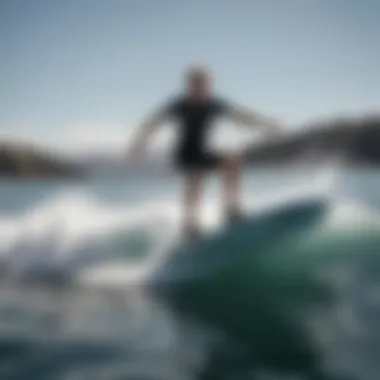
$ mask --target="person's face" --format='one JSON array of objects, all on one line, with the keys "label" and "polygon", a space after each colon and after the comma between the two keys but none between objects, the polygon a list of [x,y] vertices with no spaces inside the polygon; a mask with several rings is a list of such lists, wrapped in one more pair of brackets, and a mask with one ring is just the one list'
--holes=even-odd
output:
[{"label": "person's face", "polygon": [[187,85],[189,94],[192,96],[200,97],[207,96],[211,91],[211,80],[210,76],[206,73],[204,73],[198,72],[200,73],[192,73],[188,76],[188,80]]}]

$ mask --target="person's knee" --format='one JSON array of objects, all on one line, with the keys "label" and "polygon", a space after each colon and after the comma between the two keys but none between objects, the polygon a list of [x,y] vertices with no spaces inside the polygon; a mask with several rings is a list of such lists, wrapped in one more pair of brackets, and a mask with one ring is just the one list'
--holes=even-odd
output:
[{"label": "person's knee", "polygon": [[189,175],[188,175],[186,183],[186,194],[190,197],[196,197],[199,193],[201,189],[203,182],[203,178],[202,173],[196,172],[194,172]]},{"label": "person's knee", "polygon": [[223,161],[223,165],[226,170],[230,171],[239,169],[241,162],[240,157],[237,155],[231,155],[233,154],[225,156],[225,157]]}]

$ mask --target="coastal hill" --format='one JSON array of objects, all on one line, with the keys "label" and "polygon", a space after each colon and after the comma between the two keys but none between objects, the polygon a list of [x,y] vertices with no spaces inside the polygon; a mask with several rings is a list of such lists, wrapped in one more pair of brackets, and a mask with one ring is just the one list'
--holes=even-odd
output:
[{"label": "coastal hill", "polygon": [[43,177],[52,178],[67,178],[65,177],[75,178],[82,175],[81,171],[78,166],[43,150],[43,149],[26,145],[7,142],[0,142],[0,178],[10,178],[14,179],[19,178],[39,178]]},{"label": "coastal hill", "polygon": [[[310,163],[314,164],[320,161],[336,157],[343,158],[346,163],[354,165],[380,166],[380,115],[358,119],[343,119],[307,126],[279,140],[260,144],[251,147],[244,152],[244,161],[249,166],[264,165],[304,165]],[[0,142],[0,178],[74,178],[97,175],[116,176],[120,175],[124,176],[137,175],[160,175],[170,172],[168,161],[163,157],[151,157],[140,163],[129,164],[120,154],[111,153],[89,156],[84,155],[76,160],[59,157],[54,153],[50,153],[42,148],[19,144]]]},{"label": "coastal hill", "polygon": [[321,124],[311,125],[278,141],[264,143],[250,148],[246,150],[244,156],[245,160],[250,166],[261,165],[306,164],[312,160],[317,162],[323,160],[340,156],[348,163],[354,165],[380,166],[380,116],[370,116],[359,119],[339,119]]}]

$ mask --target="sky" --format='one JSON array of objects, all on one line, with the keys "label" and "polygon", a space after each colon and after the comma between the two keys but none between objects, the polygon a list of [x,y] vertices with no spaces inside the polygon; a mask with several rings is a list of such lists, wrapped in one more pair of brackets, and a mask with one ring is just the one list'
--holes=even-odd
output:
[{"label": "sky", "polygon": [[[380,109],[380,52],[378,48],[380,37],[380,1],[374,0],[78,0],[0,0],[0,137],[30,139],[61,147],[104,147],[121,149],[143,117],[181,89],[183,71],[191,64],[200,62],[209,66],[214,73],[216,91],[232,101],[277,118],[290,130],[301,127],[308,121],[347,114],[360,115]],[[244,141],[247,136],[224,124],[217,137],[218,141]]]}]

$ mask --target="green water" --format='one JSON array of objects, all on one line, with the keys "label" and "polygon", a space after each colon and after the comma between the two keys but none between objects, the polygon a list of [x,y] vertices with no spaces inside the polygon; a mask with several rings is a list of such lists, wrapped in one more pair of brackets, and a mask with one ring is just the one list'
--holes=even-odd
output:
[{"label": "green water", "polygon": [[[9,183],[1,187],[0,249],[2,256],[0,263],[2,286],[0,293],[0,379],[11,379],[229,379],[285,380],[292,378],[314,380],[344,379],[375,380],[379,379],[380,331],[378,324],[380,313],[380,261],[378,257],[380,242],[377,212],[380,202],[380,181],[373,171],[340,175],[334,185],[326,215],[321,219],[292,229],[287,224],[264,244],[254,244],[243,253],[241,245],[229,243],[202,253],[197,260],[206,267],[218,257],[233,255],[235,259],[210,271],[173,285],[169,293],[153,293],[145,286],[149,279],[135,274],[150,260],[152,242],[148,239],[151,227],[143,223],[156,206],[165,216],[178,198],[180,190],[179,180],[157,182],[124,180],[106,181],[98,179],[87,183]],[[288,187],[301,185],[307,188],[310,178],[306,173],[255,173],[245,183],[245,197],[259,203],[266,201],[268,193]],[[91,282],[75,281],[88,276],[87,265],[96,262],[103,272],[102,282],[96,276]],[[209,185],[207,204],[212,202],[217,190],[215,181]],[[120,277],[139,281],[119,282]],[[131,226],[138,226],[137,233],[130,233]],[[116,269],[106,270],[112,262]]]}]

